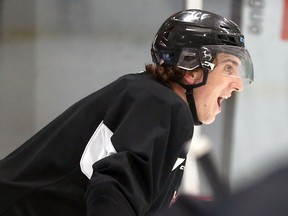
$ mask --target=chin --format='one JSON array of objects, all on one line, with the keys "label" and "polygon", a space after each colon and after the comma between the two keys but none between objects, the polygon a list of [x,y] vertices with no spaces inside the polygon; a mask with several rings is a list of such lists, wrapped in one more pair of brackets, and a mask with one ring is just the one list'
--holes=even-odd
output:
[{"label": "chin", "polygon": [[211,117],[207,118],[199,119],[200,122],[203,122],[201,123],[207,125],[213,123],[215,120],[215,116],[213,117],[209,116]]}]

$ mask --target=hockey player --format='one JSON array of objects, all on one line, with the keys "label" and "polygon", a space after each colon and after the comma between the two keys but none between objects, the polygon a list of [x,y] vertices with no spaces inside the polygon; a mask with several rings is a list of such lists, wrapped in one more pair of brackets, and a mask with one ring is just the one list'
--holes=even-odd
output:
[{"label": "hockey player", "polygon": [[180,184],[188,147],[193,135],[194,125],[213,123],[216,115],[221,112],[221,101],[230,97],[233,91],[242,91],[245,82],[249,83],[253,82],[253,70],[250,56],[244,46],[244,38],[235,23],[218,15],[203,10],[186,10],[177,13],[168,18],[160,28],[153,41],[151,51],[154,64],[146,65],[145,72],[126,75],[76,103],[30,139],[0,162],[0,215],[24,216],[44,215],[88,215],[143,216],[152,215],[160,209],[168,207]]}]

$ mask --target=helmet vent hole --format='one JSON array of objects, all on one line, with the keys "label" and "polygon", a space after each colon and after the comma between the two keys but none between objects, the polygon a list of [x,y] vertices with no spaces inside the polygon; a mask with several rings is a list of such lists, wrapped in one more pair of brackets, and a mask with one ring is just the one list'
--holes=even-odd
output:
[{"label": "helmet vent hole", "polygon": [[228,27],[230,26],[220,25],[221,28],[228,29],[230,30],[232,28]]},{"label": "helmet vent hole", "polygon": [[165,32],[163,33],[163,37],[165,40],[169,40],[168,39],[170,32]]},{"label": "helmet vent hole", "polygon": [[237,42],[236,41],[234,37],[229,37],[229,41],[233,42]]},{"label": "helmet vent hole", "polygon": [[183,60],[186,61],[191,61],[195,60],[195,57],[190,55],[189,56],[185,56]]},{"label": "helmet vent hole", "polygon": [[168,40],[168,38],[170,34],[174,27],[170,27],[172,28],[167,29],[167,31],[164,31],[163,33],[163,37],[167,42]]},{"label": "helmet vent hole", "polygon": [[221,40],[227,40],[227,37],[223,35],[218,35],[218,38]]}]

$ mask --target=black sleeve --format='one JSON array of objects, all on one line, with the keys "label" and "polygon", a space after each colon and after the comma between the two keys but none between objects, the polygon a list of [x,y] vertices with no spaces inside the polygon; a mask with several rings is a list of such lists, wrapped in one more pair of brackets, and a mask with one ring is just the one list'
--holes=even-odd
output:
[{"label": "black sleeve", "polygon": [[118,153],[107,157],[95,163],[93,167],[94,172],[88,186],[87,195],[88,215],[93,216],[99,215],[103,216],[108,215],[126,216],[143,215],[147,212],[154,201],[159,198],[165,189],[169,176],[178,157],[183,157],[183,148],[186,141],[191,138],[192,133],[191,128],[191,119],[187,118],[187,108],[185,104],[177,100],[173,103],[150,93],[134,90],[133,92],[121,94],[107,114],[103,122],[114,132],[111,141]]}]

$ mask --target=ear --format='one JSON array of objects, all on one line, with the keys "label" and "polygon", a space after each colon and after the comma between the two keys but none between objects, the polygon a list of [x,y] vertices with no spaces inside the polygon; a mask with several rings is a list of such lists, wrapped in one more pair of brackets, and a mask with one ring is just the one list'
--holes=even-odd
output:
[{"label": "ear", "polygon": [[184,75],[183,80],[185,84],[190,85],[198,83],[202,78],[203,74],[200,70],[196,70],[198,71],[186,71]]}]

